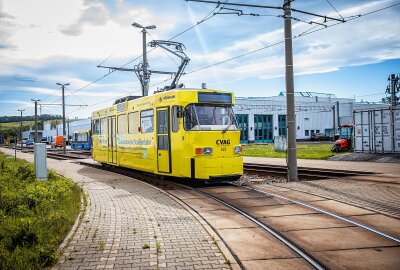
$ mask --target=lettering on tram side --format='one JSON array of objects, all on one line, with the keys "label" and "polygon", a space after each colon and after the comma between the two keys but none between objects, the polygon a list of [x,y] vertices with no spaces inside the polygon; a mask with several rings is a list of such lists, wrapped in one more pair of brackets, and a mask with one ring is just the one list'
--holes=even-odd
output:
[{"label": "lettering on tram side", "polygon": [[101,145],[107,145],[108,144],[107,139],[98,139],[98,144]]},{"label": "lettering on tram side", "polygon": [[216,145],[230,145],[230,140],[229,139],[225,140],[224,139],[222,140],[216,140]]},{"label": "lettering on tram side", "polygon": [[121,145],[152,145],[152,140],[150,139],[126,139],[118,138],[118,144]]},{"label": "lettering on tram side", "polygon": [[137,104],[137,107],[141,107],[145,106],[148,107],[152,107],[153,105],[153,103],[149,102],[143,102],[145,103],[141,103]]},{"label": "lettering on tram side", "polygon": [[175,99],[175,95],[170,95],[172,96],[164,96],[159,98],[159,102],[162,102],[164,100]]}]

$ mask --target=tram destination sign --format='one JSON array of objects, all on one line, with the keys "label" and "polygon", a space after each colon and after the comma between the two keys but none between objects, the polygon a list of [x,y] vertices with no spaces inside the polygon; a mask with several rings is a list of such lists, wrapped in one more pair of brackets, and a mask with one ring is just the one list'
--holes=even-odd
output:
[{"label": "tram destination sign", "polygon": [[211,103],[225,103],[232,104],[232,95],[229,93],[224,93],[204,92],[199,92],[198,95],[198,102]]}]

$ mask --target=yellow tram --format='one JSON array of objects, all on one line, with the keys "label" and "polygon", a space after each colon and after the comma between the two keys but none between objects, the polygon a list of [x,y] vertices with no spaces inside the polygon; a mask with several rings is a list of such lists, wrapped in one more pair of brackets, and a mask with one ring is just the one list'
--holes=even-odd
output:
[{"label": "yellow tram", "polygon": [[197,179],[202,179],[207,181],[237,179],[243,174],[243,160],[241,156],[240,133],[236,124],[232,108],[234,101],[233,93],[229,92],[204,89],[175,89],[168,91],[160,92],[148,97],[136,97],[132,96],[117,100],[112,107],[93,112],[92,119],[93,159],[103,163],[150,172],[155,174]]}]

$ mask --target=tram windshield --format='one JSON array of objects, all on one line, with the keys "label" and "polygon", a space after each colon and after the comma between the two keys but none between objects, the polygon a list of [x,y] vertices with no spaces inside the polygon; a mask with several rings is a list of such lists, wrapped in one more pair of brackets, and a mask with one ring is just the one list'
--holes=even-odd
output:
[{"label": "tram windshield", "polygon": [[221,105],[209,104],[191,104],[186,107],[184,113],[184,126],[185,130],[238,130],[233,112],[232,105],[228,104]]},{"label": "tram windshield", "polygon": [[73,139],[74,142],[86,142],[88,140],[88,136],[87,132],[82,132],[84,133],[75,133]]}]

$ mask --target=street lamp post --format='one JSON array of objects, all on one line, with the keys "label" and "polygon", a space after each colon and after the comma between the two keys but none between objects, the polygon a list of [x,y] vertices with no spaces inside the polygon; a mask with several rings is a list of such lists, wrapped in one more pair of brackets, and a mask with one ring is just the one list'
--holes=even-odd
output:
[{"label": "street lamp post", "polygon": [[141,28],[142,29],[143,39],[143,96],[147,96],[148,95],[149,85],[150,75],[148,71],[147,51],[146,43],[146,39],[147,29],[154,29],[157,27],[154,25],[147,26],[145,27],[138,23],[135,22],[131,25],[137,28]]},{"label": "street lamp post", "polygon": [[35,104],[35,141],[33,142],[38,143],[38,128],[37,113],[37,105],[39,104],[37,104],[40,100],[41,99],[34,100],[36,99],[31,99],[31,102],[32,100]]},{"label": "street lamp post", "polygon": [[20,119],[20,138],[21,148],[23,147],[22,136],[22,115],[23,111],[26,111],[23,109],[18,109],[18,112],[19,110],[21,114]]},{"label": "street lamp post", "polygon": [[63,83],[58,83],[56,84],[62,87],[62,103],[63,121],[63,154],[66,154],[66,137],[65,139],[66,134],[66,130],[65,115],[65,86],[71,85],[69,83],[61,84]]}]

